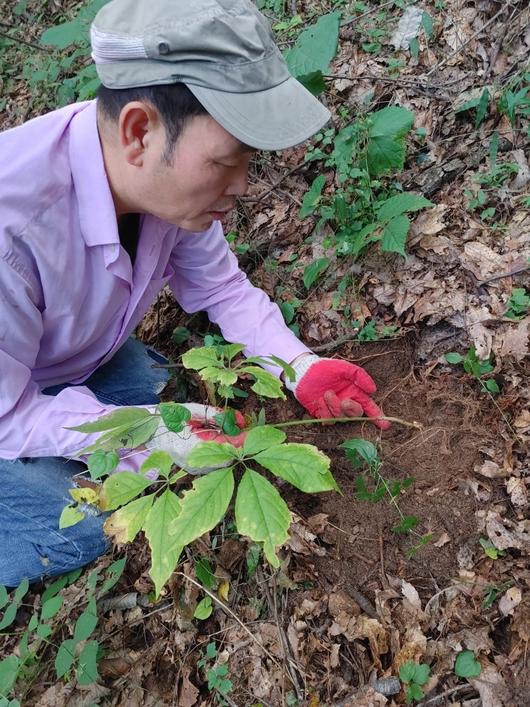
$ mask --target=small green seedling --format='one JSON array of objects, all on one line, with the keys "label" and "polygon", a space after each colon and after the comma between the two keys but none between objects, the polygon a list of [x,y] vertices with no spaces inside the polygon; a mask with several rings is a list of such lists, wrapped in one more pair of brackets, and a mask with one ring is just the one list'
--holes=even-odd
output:
[{"label": "small green seedling", "polygon": [[449,363],[455,365],[462,363],[465,371],[477,379],[483,391],[490,393],[499,393],[500,389],[495,379],[491,378],[484,380],[482,377],[494,371],[494,367],[490,359],[478,359],[475,348],[471,347],[468,351],[465,357],[456,352],[449,352],[445,354],[445,360]]},{"label": "small green seedling", "polygon": [[520,319],[526,316],[530,309],[530,295],[525,288],[514,288],[508,301],[507,305],[507,309],[504,315],[505,317],[516,320]]},{"label": "small green seedling", "polygon": [[360,474],[355,478],[356,496],[358,500],[376,503],[382,500],[386,496],[389,502],[398,512],[400,520],[398,524],[392,528],[392,532],[409,535],[417,538],[417,542],[407,549],[406,555],[409,559],[423,546],[431,540],[432,534],[421,535],[414,529],[419,525],[420,521],[416,516],[403,514],[397,499],[400,495],[414,483],[413,477],[391,481],[386,479],[381,472],[382,462],[374,444],[364,439],[355,438],[346,441],[339,446],[346,450],[346,455],[354,469],[367,469],[367,474]]},{"label": "small green seedling", "polygon": [[480,664],[476,659],[472,650],[463,650],[457,655],[454,667],[454,671],[457,676],[463,678],[469,678],[478,677],[481,673],[482,669]]},{"label": "small green seedling", "polygon": [[428,681],[430,674],[430,665],[421,663],[417,664],[410,660],[400,666],[399,673],[399,677],[405,687],[405,698],[407,705],[416,700],[420,700],[425,696],[422,688]]},{"label": "small green seedling", "polygon": [[481,538],[479,542],[484,551],[485,555],[491,559],[496,560],[505,555],[505,552],[502,550],[497,548],[489,539]]},{"label": "small green seedling", "polygon": [[[216,644],[212,642],[207,645],[204,655],[197,663],[199,668],[205,671],[209,690],[214,693],[214,698],[217,704],[224,706],[228,704],[224,698],[228,696],[233,689],[233,682],[227,677],[229,670],[227,664],[215,665],[217,654]],[[210,663],[211,667],[207,667]]]}]

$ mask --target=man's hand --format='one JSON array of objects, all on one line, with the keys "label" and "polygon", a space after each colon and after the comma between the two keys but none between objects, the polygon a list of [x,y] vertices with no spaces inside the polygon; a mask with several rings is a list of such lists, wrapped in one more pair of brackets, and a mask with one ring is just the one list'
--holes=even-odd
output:
[{"label": "man's hand", "polygon": [[[227,442],[237,447],[242,447],[246,435],[245,431],[235,436],[229,436],[223,433],[215,420],[215,416],[223,412],[220,408],[194,403],[190,403],[182,405],[189,410],[192,416],[180,433],[171,432],[161,420],[154,437],[144,445],[151,451],[164,451],[169,454],[177,465],[192,474],[201,474],[213,470],[213,467],[197,468],[188,467],[186,461],[189,454],[200,442],[211,441],[222,443]],[[240,412],[235,412],[236,423],[241,429],[245,424],[244,419]]]},{"label": "man's hand", "polygon": [[286,387],[293,392],[296,398],[307,410],[311,415],[317,418],[354,417],[365,415],[373,420],[374,424],[382,430],[390,428],[389,421],[378,419],[383,415],[382,411],[370,397],[376,390],[376,386],[369,374],[360,367],[339,359],[322,358],[313,354],[306,354],[296,358],[292,365],[297,376],[294,382],[286,381]]}]

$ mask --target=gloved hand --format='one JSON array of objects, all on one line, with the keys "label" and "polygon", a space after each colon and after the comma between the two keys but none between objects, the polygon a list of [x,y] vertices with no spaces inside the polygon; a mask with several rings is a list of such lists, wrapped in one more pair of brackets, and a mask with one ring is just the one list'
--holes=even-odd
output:
[{"label": "gloved hand", "polygon": [[[360,367],[339,359],[322,358],[314,354],[308,354],[300,357],[292,364],[296,377],[294,382],[286,381],[285,386],[293,392],[296,398],[313,417],[320,418],[365,416],[378,419],[383,413],[370,396],[376,391],[376,386],[369,374]],[[381,429],[388,429],[390,425],[389,421],[374,419],[374,424]]]},{"label": "gloved hand", "polygon": [[[214,441],[220,443],[227,442],[239,448],[243,445],[246,436],[245,432],[235,436],[228,436],[222,432],[214,418],[223,411],[218,408],[195,403],[188,403],[182,405],[189,410],[192,416],[188,421],[181,432],[176,433],[168,430],[162,419],[154,436],[145,445],[149,451],[163,451],[169,454],[177,465],[191,474],[202,474],[212,470],[217,467],[208,467],[194,468],[188,466],[186,460],[191,451],[199,444],[206,441]],[[236,423],[240,428],[245,426],[245,422],[241,413],[235,412]]]}]

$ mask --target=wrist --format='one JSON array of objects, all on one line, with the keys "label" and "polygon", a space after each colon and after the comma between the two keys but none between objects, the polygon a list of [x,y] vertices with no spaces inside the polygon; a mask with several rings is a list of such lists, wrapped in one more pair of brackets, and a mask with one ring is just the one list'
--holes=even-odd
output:
[{"label": "wrist", "polygon": [[292,392],[295,392],[298,383],[307,372],[312,365],[322,358],[312,352],[306,352],[295,358],[290,364],[295,373],[295,380],[293,381],[285,380],[285,387]]}]

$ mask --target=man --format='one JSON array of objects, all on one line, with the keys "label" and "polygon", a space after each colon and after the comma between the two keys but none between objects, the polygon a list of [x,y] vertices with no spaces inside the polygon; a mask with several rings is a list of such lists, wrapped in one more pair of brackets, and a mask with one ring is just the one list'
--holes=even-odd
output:
[{"label": "man", "polygon": [[[327,123],[329,112],[290,75],[264,18],[248,0],[112,0],[96,15],[91,34],[93,56],[102,85],[97,101],[71,105],[1,134],[0,326],[0,583],[15,586],[24,575],[31,580],[64,572],[89,562],[106,549],[101,516],[89,515],[74,527],[58,530],[58,516],[69,498],[67,491],[83,464],[70,459],[87,443],[86,436],[68,429],[112,410],[117,405],[155,404],[166,373],[152,368],[145,347],[129,337],[160,289],[167,283],[186,312],[205,310],[229,341],[245,343],[248,356],[274,354],[293,364],[297,380],[288,386],[311,414],[322,417],[366,415],[377,419],[382,413],[370,397],[376,386],[365,371],[344,361],[318,358],[288,330],[276,305],[248,282],[227,245],[219,220],[247,190],[248,163],[255,149],[279,150],[302,142]],[[180,436],[166,431],[157,436],[159,448],[168,450],[179,464],[201,437],[201,423],[210,420],[213,410],[192,403],[193,424]],[[375,424],[384,429],[388,423],[375,419]]]}]

